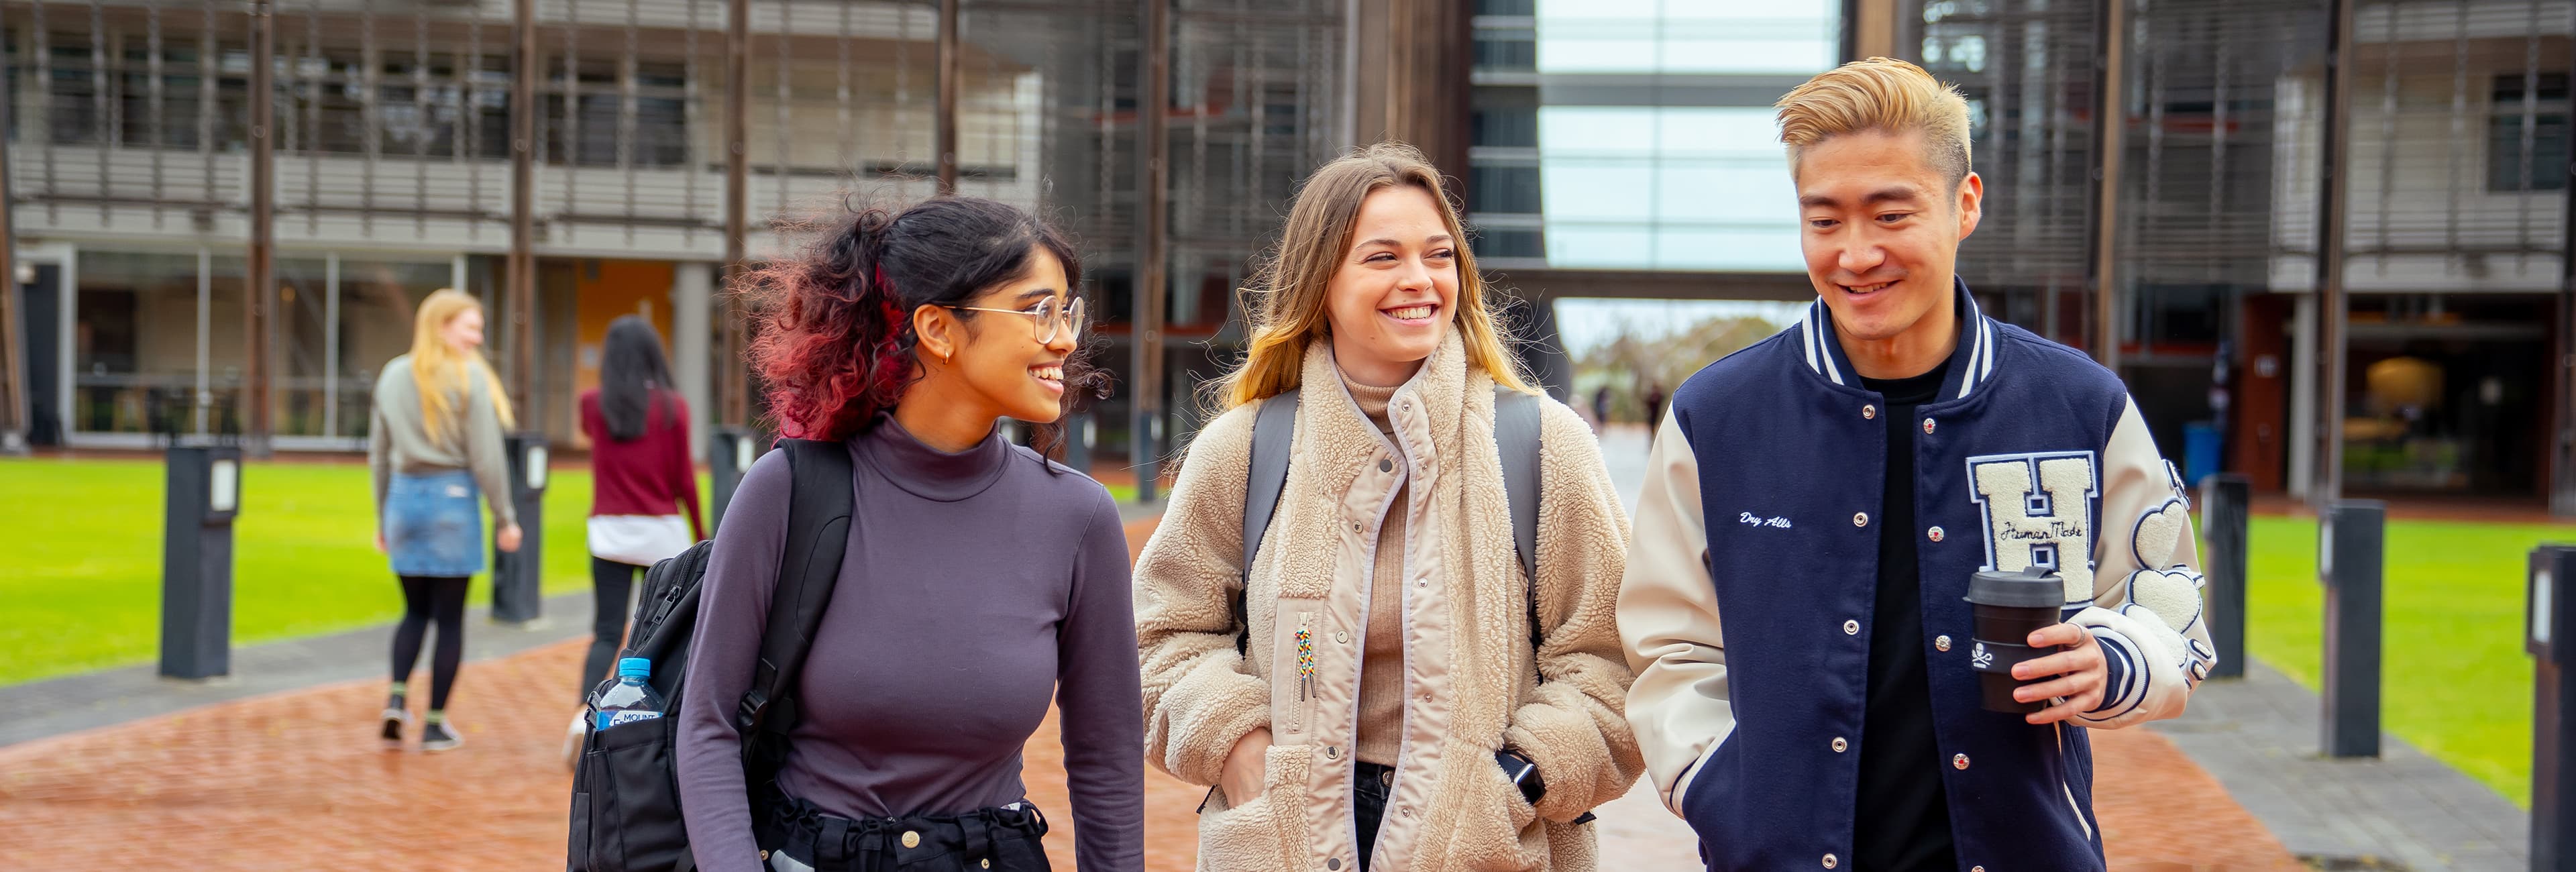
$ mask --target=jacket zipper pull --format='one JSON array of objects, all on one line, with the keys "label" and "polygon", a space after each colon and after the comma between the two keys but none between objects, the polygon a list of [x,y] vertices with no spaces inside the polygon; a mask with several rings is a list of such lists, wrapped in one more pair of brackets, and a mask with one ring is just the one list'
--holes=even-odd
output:
[{"label": "jacket zipper pull", "polygon": [[1297,651],[1297,665],[1299,681],[1299,699],[1301,703],[1308,700],[1315,671],[1312,635],[1310,629],[1311,613],[1301,613],[1295,636]]}]

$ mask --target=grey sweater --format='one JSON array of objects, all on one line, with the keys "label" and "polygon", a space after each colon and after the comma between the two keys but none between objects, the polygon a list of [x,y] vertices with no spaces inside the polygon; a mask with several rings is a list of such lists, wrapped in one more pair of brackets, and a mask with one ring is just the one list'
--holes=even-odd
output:
[{"label": "grey sweater", "polygon": [[[1087,477],[1044,467],[1032,453],[994,436],[960,454],[939,453],[885,417],[852,442],[856,507],[841,572],[797,685],[801,721],[793,728],[779,784],[786,793],[846,818],[955,814],[1022,801],[1021,749],[1045,719],[1050,699],[1058,706],[1078,864],[1084,871],[1131,872],[1142,868],[1142,718],[1126,543],[1115,505],[1101,486]],[[790,483],[784,452],[772,452],[753,464],[730,503],[706,573],[683,697],[677,765],[686,828],[700,867],[710,872],[760,870],[733,712],[751,677],[783,547]]]},{"label": "grey sweater", "polygon": [[516,524],[509,492],[501,422],[487,381],[478,370],[469,372],[463,397],[450,385],[448,425],[433,433],[422,416],[420,393],[414,377],[409,353],[385,363],[373,391],[368,453],[374,500],[380,522],[392,475],[427,475],[469,469],[500,527]]}]

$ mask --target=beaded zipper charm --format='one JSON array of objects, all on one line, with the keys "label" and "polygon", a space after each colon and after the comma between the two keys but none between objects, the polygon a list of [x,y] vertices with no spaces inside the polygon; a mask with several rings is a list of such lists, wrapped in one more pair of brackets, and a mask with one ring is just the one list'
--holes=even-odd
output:
[{"label": "beaded zipper charm", "polygon": [[1310,618],[1306,615],[1301,615],[1298,628],[1294,635],[1297,651],[1297,664],[1299,683],[1299,699],[1302,703],[1309,698],[1315,673],[1315,664],[1312,635],[1308,625]]}]

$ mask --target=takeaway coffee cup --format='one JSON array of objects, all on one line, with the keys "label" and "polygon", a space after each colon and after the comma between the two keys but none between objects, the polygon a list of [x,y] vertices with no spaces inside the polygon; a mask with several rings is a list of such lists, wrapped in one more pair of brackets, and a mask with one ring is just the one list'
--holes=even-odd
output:
[{"label": "takeaway coffee cup", "polygon": [[2048,701],[2019,702],[2012,697],[2015,689],[2026,684],[2048,680],[2048,676],[2028,682],[2018,681],[2010,674],[2016,664],[2053,653],[2055,649],[2033,649],[2027,644],[2030,633],[2061,622],[2060,608],[2064,598],[2064,582],[2058,574],[2038,566],[2019,571],[1983,571],[1973,574],[1966,599],[1972,606],[1974,620],[1970,654],[1972,667],[1980,673],[1982,708],[1992,712],[2022,714],[2041,711]]}]

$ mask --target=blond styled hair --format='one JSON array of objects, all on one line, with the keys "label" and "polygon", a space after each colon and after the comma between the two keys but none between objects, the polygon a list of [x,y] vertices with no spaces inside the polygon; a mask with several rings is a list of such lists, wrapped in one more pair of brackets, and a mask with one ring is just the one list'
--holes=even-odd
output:
[{"label": "blond styled hair", "polygon": [[456,411],[450,405],[450,387],[458,398],[470,397],[471,374],[480,373],[504,429],[516,426],[509,400],[496,374],[478,351],[469,349],[460,354],[448,346],[439,331],[465,312],[482,310],[479,301],[457,290],[441,288],[424,298],[416,313],[414,338],[410,352],[410,366],[420,399],[424,427],[433,434],[446,432]]},{"label": "blond styled hair", "polygon": [[1467,361],[1509,389],[1533,393],[1515,358],[1505,347],[1459,217],[1445,193],[1439,172],[1413,146],[1391,141],[1356,149],[1316,170],[1301,186],[1272,256],[1262,263],[1249,286],[1241,289],[1248,321],[1248,351],[1242,362],[1218,383],[1220,408],[1236,407],[1299,387],[1302,356],[1311,341],[1328,333],[1327,290],[1354,236],[1357,212],[1368,195],[1398,186],[1423,190],[1438,206],[1444,226],[1454,241],[1459,284],[1454,328],[1460,331]]},{"label": "blond styled hair", "polygon": [[1953,86],[1945,85],[1919,66],[1902,60],[1874,57],[1848,63],[1817,75],[1785,95],[1775,104],[1779,129],[1794,175],[1803,149],[1835,136],[1870,131],[1899,135],[1911,132],[1923,135],[1927,162],[1941,172],[1948,185],[1955,189],[1970,171],[1969,110],[1964,96]]}]

